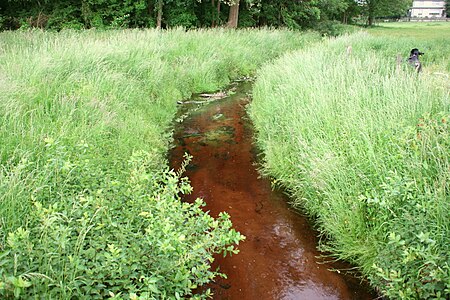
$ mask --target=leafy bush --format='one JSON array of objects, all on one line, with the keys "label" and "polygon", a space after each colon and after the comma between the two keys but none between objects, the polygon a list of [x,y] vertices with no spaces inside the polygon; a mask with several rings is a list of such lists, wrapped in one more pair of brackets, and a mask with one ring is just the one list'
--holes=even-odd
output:
[{"label": "leafy bush", "polygon": [[314,29],[321,33],[324,36],[333,36],[333,37],[341,35],[355,32],[357,29],[357,27],[350,25],[345,25],[338,21],[334,21],[326,20],[327,21],[320,22],[316,25]]},{"label": "leafy bush", "polygon": [[[73,150],[47,139],[44,164],[31,161],[23,161],[15,167],[16,172],[26,173],[38,168],[41,176],[46,176],[51,184],[34,191],[30,195],[33,200],[34,208],[28,217],[26,227],[20,227],[6,236],[6,243],[1,250],[0,293],[1,297],[28,299],[36,295],[45,295],[49,298],[68,299],[81,296],[91,299],[101,299],[109,297],[116,299],[130,299],[135,295],[141,299],[180,298],[191,294],[192,290],[214,278],[218,273],[209,268],[215,253],[237,253],[233,245],[244,238],[232,228],[228,214],[222,213],[217,220],[202,211],[203,201],[198,199],[193,204],[180,201],[180,196],[192,190],[186,178],[180,178],[182,170],[177,173],[168,170],[156,173],[150,167],[152,154],[141,151],[134,153],[128,160],[126,169],[120,177],[101,170],[94,163],[88,145],[82,143]],[[19,174],[2,174],[3,180],[11,180]]]},{"label": "leafy bush", "polygon": [[[399,142],[398,155],[402,156],[405,164],[390,172],[379,187],[373,189],[360,198],[363,207],[366,212],[366,226],[379,234],[379,239],[386,240],[386,244],[378,250],[378,254],[374,266],[376,273],[370,277],[375,286],[379,286],[386,295],[394,299],[399,297],[403,299],[445,299],[450,294],[449,233],[449,224],[445,217],[450,208],[450,204],[447,198],[449,174],[446,170],[450,167],[448,153],[450,145],[450,130],[448,123],[450,115],[444,116],[438,115],[433,118],[428,115],[418,120],[417,130],[406,129],[404,133],[397,137]],[[430,184],[434,185],[434,190],[430,188]]]},{"label": "leafy bush", "polygon": [[197,17],[193,11],[188,10],[187,11],[185,6],[175,6],[167,11],[166,17],[167,19],[167,26],[171,27],[175,27],[179,26],[187,28],[194,28],[198,26],[199,22],[197,18]]}]

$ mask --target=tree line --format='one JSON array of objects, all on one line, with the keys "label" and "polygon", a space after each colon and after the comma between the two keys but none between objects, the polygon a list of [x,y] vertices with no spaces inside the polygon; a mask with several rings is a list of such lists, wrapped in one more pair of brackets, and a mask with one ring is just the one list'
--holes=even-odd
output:
[{"label": "tree line", "polygon": [[269,0],[136,0],[7,0],[0,3],[0,29],[12,30],[27,27],[34,27],[59,30],[66,28],[80,29],[99,28],[166,28],[180,26],[191,28],[224,26],[233,27],[258,27],[262,26],[285,27],[296,29],[314,28],[331,22],[352,23],[358,18],[365,20],[370,26],[377,16],[404,16],[413,0]]}]

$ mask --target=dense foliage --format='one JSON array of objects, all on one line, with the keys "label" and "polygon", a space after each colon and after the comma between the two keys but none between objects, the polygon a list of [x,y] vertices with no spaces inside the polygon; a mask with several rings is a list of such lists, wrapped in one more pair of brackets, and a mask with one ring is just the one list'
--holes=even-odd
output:
[{"label": "dense foliage", "polygon": [[49,138],[44,142],[46,149],[41,158],[46,164],[24,158],[15,166],[1,172],[2,186],[7,188],[18,181],[29,183],[20,176],[29,176],[28,180],[42,180],[47,177],[47,186],[31,193],[33,208],[22,225],[7,235],[6,242],[1,245],[0,295],[4,298],[14,297],[28,300],[36,295],[45,295],[45,299],[70,299],[74,297],[88,299],[122,298],[161,299],[190,295],[193,289],[213,279],[218,273],[210,268],[214,253],[237,253],[232,244],[242,241],[242,236],[232,228],[228,215],[222,214],[217,220],[202,211],[203,201],[199,199],[192,204],[182,202],[179,196],[192,190],[186,179],[172,171],[155,172],[151,167],[152,155],[143,151],[133,153],[120,176],[91,163],[94,159],[87,143],[82,142],[71,148]]},{"label": "dense foliage", "polygon": [[[264,153],[264,173],[274,177],[275,182],[289,190],[293,197],[294,205],[303,208],[316,219],[316,223],[323,235],[321,248],[330,251],[340,258],[354,263],[380,292],[392,299],[448,299],[450,295],[450,131],[449,64],[450,43],[449,38],[423,41],[410,38],[371,37],[363,33],[339,38],[302,51],[290,54],[261,70],[254,88],[254,98],[250,108],[250,114],[257,130],[257,143]],[[424,72],[418,75],[406,63],[396,64],[396,55],[401,48],[404,56],[416,45],[429,55],[423,58]],[[444,32],[449,26],[434,24],[434,30]]]},{"label": "dense foliage", "polygon": [[397,17],[399,18],[405,15],[405,11],[412,6],[412,0],[399,0],[395,1],[389,0],[357,0],[362,10],[362,13],[367,17],[367,21],[368,25],[373,25],[375,17]]},{"label": "dense foliage", "polygon": [[356,17],[363,16],[371,20],[377,16],[405,15],[411,1],[407,0],[386,1],[382,0],[359,1],[351,0],[318,0],[302,1],[280,0],[225,0],[148,0],[130,1],[108,0],[97,1],[91,0],[65,0],[61,1],[49,0],[36,1],[24,0],[10,0],[0,2],[0,29],[13,29],[31,27],[54,29],[70,28],[75,29],[88,28],[121,28],[166,27],[183,26],[188,28],[226,25],[230,14],[230,5],[238,3],[239,19],[239,27],[271,26],[276,27],[303,28],[313,28],[320,24],[336,21],[347,23],[353,22]]},{"label": "dense foliage", "polygon": [[209,268],[214,254],[235,252],[234,245],[243,239],[233,229],[226,213],[214,219],[202,210],[202,199],[190,204],[180,201],[181,194],[190,192],[189,184],[180,172],[168,171],[166,157],[171,138],[170,127],[176,111],[176,101],[190,97],[192,92],[212,91],[224,86],[233,78],[252,73],[264,62],[288,50],[299,48],[320,38],[313,34],[302,35],[291,31],[235,31],[219,29],[213,31],[155,30],[89,31],[44,32],[40,30],[0,33],[0,298],[40,298],[43,294],[52,299],[102,299],[110,297],[117,299],[147,299],[182,298],[191,294],[193,289],[219,274]]}]

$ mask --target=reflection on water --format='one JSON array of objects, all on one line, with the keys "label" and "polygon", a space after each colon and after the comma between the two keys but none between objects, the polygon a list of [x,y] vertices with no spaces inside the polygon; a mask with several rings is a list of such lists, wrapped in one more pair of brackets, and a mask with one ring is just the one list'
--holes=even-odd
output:
[{"label": "reflection on water", "polygon": [[333,290],[326,291],[330,288],[319,285],[321,284],[316,282],[310,281],[305,281],[300,284],[293,282],[286,282],[281,285],[287,288],[282,291],[277,295],[274,295],[274,299],[287,300],[312,299],[333,300],[338,300],[340,299]]},{"label": "reflection on water", "polygon": [[255,168],[255,159],[251,129],[245,115],[245,106],[249,101],[245,94],[250,88],[249,82],[238,86],[233,96],[208,103],[206,106],[200,106],[194,101],[190,108],[192,113],[186,114],[189,106],[182,106],[183,120],[175,131],[174,138],[176,145],[171,154],[171,166],[176,168],[180,165],[184,152],[190,153],[194,158],[186,174],[190,179],[194,190],[192,194],[185,197],[185,201],[191,201],[198,197],[203,198],[207,204],[205,208],[214,216],[223,210],[229,213],[235,228],[248,238],[239,245],[240,253],[231,257],[217,257],[213,265],[228,275],[227,279],[220,278],[208,286],[214,293],[215,299],[254,299],[258,300],[283,299],[371,299],[376,297],[357,279],[328,270],[339,266],[322,262],[316,249],[318,233],[311,229],[307,219],[290,209],[283,194],[272,191],[269,181],[260,178]]}]

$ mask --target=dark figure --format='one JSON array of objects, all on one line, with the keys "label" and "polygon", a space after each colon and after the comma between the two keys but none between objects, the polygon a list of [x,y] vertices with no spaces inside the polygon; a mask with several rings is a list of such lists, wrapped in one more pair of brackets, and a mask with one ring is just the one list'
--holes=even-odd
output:
[{"label": "dark figure", "polygon": [[419,59],[419,56],[425,54],[421,52],[416,48],[415,48],[411,50],[410,55],[408,59],[408,63],[413,67],[415,68],[415,69],[418,73],[420,72],[422,68],[421,63]]}]

